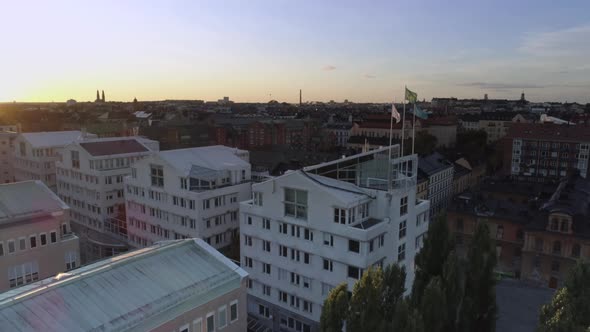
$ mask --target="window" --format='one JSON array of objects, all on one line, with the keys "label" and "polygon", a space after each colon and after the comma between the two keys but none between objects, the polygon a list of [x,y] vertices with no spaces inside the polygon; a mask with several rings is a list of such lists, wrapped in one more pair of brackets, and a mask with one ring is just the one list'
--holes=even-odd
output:
[{"label": "window", "polygon": [[408,210],[408,197],[406,196],[407,197],[402,197],[400,200],[400,216],[407,214]]},{"label": "window", "polygon": [[36,248],[37,244],[37,240],[36,235],[32,235],[31,237],[30,235],[30,247],[31,249]]},{"label": "window", "polygon": [[310,264],[310,254],[308,253],[304,253],[304,263],[306,264]]},{"label": "window", "polygon": [[270,230],[271,226],[270,225],[270,219],[265,218],[264,217],[262,221],[263,225],[263,228],[267,230]]},{"label": "window", "polygon": [[214,312],[210,312],[212,313],[207,314],[206,321],[207,328],[207,332],[211,332],[215,331],[215,321]]},{"label": "window", "polygon": [[14,240],[8,240],[8,253],[14,253],[15,251],[15,245]]},{"label": "window", "polygon": [[23,236],[23,238],[19,238],[19,250],[21,251],[26,250],[26,240]]},{"label": "window", "polygon": [[499,239],[503,239],[504,228],[503,225],[498,225],[497,227],[496,238]]},{"label": "window", "polygon": [[248,225],[252,225],[252,219],[249,215],[247,218],[247,223]]},{"label": "window", "polygon": [[291,280],[291,284],[293,284],[299,286],[300,284],[300,275],[297,274],[293,272],[290,273]]},{"label": "window", "polygon": [[523,240],[524,238],[524,233],[522,229],[518,229],[516,234],[516,238],[519,240]]},{"label": "window", "polygon": [[270,312],[269,308],[263,305],[259,304],[259,315],[263,316],[264,317],[269,318],[270,316]]},{"label": "window", "polygon": [[553,231],[557,231],[559,230],[558,225],[559,225],[558,223],[558,219],[556,218],[552,218],[551,221],[550,229]]},{"label": "window", "polygon": [[335,208],[334,211],[334,222],[336,223],[345,224],[346,222],[346,216],[345,209]]},{"label": "window", "polygon": [[253,266],[253,262],[252,258],[244,256],[244,263],[245,267],[252,268]]},{"label": "window", "polygon": [[459,218],[458,218],[456,222],[456,230],[462,232],[464,228],[464,226],[463,219]]},{"label": "window", "polygon": [[71,151],[71,158],[72,168],[79,169],[80,167],[79,152],[77,151]]},{"label": "window", "polygon": [[304,228],[304,239],[309,241],[313,241],[313,232],[306,228],[305,230]]},{"label": "window", "polygon": [[238,320],[238,302],[236,301],[232,301],[230,304],[230,322],[232,323]]},{"label": "window", "polygon": [[362,277],[363,270],[357,267],[353,266],[348,266],[348,276],[349,278],[360,279],[361,275]]},{"label": "window", "polygon": [[555,241],[553,244],[553,254],[560,255],[561,253],[561,245],[560,241]]},{"label": "window", "polygon": [[405,258],[405,243],[404,243],[398,246],[398,261],[403,261]]},{"label": "window", "polygon": [[333,271],[333,263],[332,261],[327,259],[323,259],[323,269],[329,271]]},{"label": "window", "polygon": [[244,235],[244,244],[247,246],[252,246],[252,237],[247,235]]},{"label": "window", "polygon": [[551,268],[552,272],[559,272],[560,266],[559,262],[557,261],[553,261],[551,265]]},{"label": "window", "polygon": [[47,243],[47,237],[45,233],[41,233],[40,236],[40,238],[41,246],[45,246]]},{"label": "window", "polygon": [[227,324],[227,308],[226,306],[222,306],[218,311],[218,329],[220,329],[224,328]]},{"label": "window", "polygon": [[288,188],[285,188],[285,198],[284,203],[285,215],[296,218],[307,220],[307,193],[306,191]]},{"label": "window", "polygon": [[77,253],[75,252],[67,252],[65,255],[66,272],[67,271],[77,268],[75,267],[77,266],[76,263]]},{"label": "window", "polygon": [[400,221],[399,228],[399,239],[403,239],[406,235],[406,231],[407,229],[406,224],[407,226],[407,221],[405,220],[401,222]]},{"label": "window", "polygon": [[186,189],[184,190],[188,189],[188,182],[187,178],[180,178],[181,185],[181,189]]},{"label": "window", "polygon": [[288,225],[285,223],[279,223],[279,232],[283,234],[288,234]]},{"label": "window", "polygon": [[159,187],[163,187],[164,184],[163,167],[158,165],[150,165],[151,171],[151,185],[154,186]]},{"label": "window", "polygon": [[580,245],[578,244],[574,244],[572,248],[572,257],[573,257],[577,258],[580,257],[581,249]]},{"label": "window", "polygon": [[535,241],[535,249],[542,252],[543,250],[544,243],[542,238],[536,238]]},{"label": "window", "polygon": [[196,332],[202,332],[202,319],[200,318],[196,319],[198,320],[193,321],[193,331]]},{"label": "window", "polygon": [[569,228],[568,226],[568,222],[567,220],[563,220],[561,223],[560,231],[566,233],[567,233]]},{"label": "window", "polygon": [[323,241],[324,245],[328,246],[333,247],[334,245],[333,235],[324,232],[323,235]]},{"label": "window", "polygon": [[267,263],[263,263],[263,273],[268,274],[270,275],[271,273],[271,265]]},{"label": "window", "polygon": [[269,252],[270,254],[271,250],[271,242],[269,241],[263,240],[263,251]]},{"label": "window", "polygon": [[4,247],[2,242],[0,242],[0,257],[4,255]]},{"label": "window", "polygon": [[279,255],[283,257],[288,257],[288,248],[286,246],[280,245],[279,250]]},{"label": "window", "polygon": [[187,324],[179,328],[179,332],[189,332],[189,325]]},{"label": "window", "polygon": [[360,251],[360,245],[359,241],[353,240],[349,240],[348,250],[351,252],[359,253]]},{"label": "window", "polygon": [[253,201],[254,205],[261,206],[263,205],[263,194],[260,192],[253,192]]}]

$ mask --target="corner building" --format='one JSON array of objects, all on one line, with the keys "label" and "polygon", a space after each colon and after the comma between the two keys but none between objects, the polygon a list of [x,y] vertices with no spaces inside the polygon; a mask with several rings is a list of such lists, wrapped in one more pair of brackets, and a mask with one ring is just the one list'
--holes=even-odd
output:
[{"label": "corner building", "polygon": [[[429,221],[429,202],[416,198],[417,159],[415,155],[399,157],[399,146],[395,145],[286,173],[282,176],[253,185],[253,199],[240,203],[241,265],[250,274],[248,311],[259,323],[275,331],[317,331],[324,301],[330,290],[342,282],[347,282],[350,291],[366,269],[372,266],[385,266],[396,263],[404,267],[407,273],[406,289],[410,290],[414,277],[414,256],[421,248]],[[390,147],[393,159],[389,158]]]}]

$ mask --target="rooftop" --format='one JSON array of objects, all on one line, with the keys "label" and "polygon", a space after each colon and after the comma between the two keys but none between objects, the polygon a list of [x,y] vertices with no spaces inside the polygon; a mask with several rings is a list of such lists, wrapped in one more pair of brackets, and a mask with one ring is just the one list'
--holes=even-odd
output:
[{"label": "rooftop", "polygon": [[114,140],[103,140],[87,142],[80,143],[80,146],[86,150],[90,155],[95,156],[115,155],[124,154],[146,152],[150,150],[133,138],[122,138]]},{"label": "rooftop", "polygon": [[580,125],[561,125],[550,123],[541,124],[533,123],[520,123],[518,124],[513,124],[508,132],[507,137],[512,138],[529,139],[551,141],[551,140],[562,141],[590,141],[590,129],[588,126]]},{"label": "rooftop", "polygon": [[[21,133],[22,137],[26,140],[35,148],[55,147],[59,147],[67,145],[75,141],[82,140],[84,139],[82,132],[78,131],[57,131],[55,132],[45,132],[25,133]],[[92,136],[94,134],[88,134]]]},{"label": "rooftop", "polygon": [[241,280],[248,274],[198,238],[162,242],[153,246],[128,253],[90,265],[0,294],[0,325],[11,331],[131,331],[143,331],[152,329],[194,307],[208,302],[212,299],[241,287]]},{"label": "rooftop", "polygon": [[29,217],[61,211],[69,208],[66,204],[41,181],[38,180],[34,181],[26,181],[0,185],[0,224],[7,223]]},{"label": "rooftop", "polygon": [[243,155],[249,152],[220,145],[210,146],[162,151],[158,154],[171,165],[188,175],[194,168],[193,166],[200,166],[197,168],[215,171],[241,169],[250,167],[249,163],[238,155]]},{"label": "rooftop", "polygon": [[424,173],[429,176],[437,173],[449,168],[453,167],[453,164],[438,152],[433,153],[427,156],[420,157],[418,163],[418,167],[419,171]]}]

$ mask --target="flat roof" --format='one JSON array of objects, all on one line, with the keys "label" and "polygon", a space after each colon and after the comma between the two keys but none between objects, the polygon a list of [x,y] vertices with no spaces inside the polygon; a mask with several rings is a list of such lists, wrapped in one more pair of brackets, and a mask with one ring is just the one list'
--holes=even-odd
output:
[{"label": "flat roof", "polygon": [[67,145],[75,141],[83,139],[83,133],[80,131],[57,131],[53,132],[41,132],[25,133],[21,133],[22,137],[30,143],[34,148],[55,147],[59,147]]},{"label": "flat roof", "polygon": [[134,251],[89,265],[75,270],[0,294],[0,326],[11,331],[127,331],[132,330],[143,331],[153,329],[185,312],[241,287],[241,280],[248,274],[199,238],[185,240],[165,241],[150,247]]},{"label": "flat roof", "polygon": [[47,214],[64,210],[70,208],[42,182],[38,180],[27,181],[5,184],[0,184],[0,224],[9,223],[24,218],[42,214]]},{"label": "flat roof", "polygon": [[231,170],[245,168],[251,166],[248,162],[239,157],[238,154],[248,153],[247,151],[220,145],[211,146],[161,151],[158,155],[172,166],[188,175],[193,168],[192,166],[199,166],[206,169],[218,171],[221,170]]},{"label": "flat roof", "polygon": [[122,138],[117,140],[106,140],[100,141],[82,142],[78,144],[90,154],[90,155],[95,156],[99,156],[136,153],[145,152],[150,151],[146,147],[135,139],[126,139]]}]

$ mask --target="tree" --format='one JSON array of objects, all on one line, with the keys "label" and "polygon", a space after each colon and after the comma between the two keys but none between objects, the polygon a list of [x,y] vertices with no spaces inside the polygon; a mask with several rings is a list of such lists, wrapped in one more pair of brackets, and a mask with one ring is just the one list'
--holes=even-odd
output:
[{"label": "tree", "polygon": [[342,283],[330,291],[325,301],[321,315],[320,322],[320,331],[325,332],[341,332],[348,312],[349,301],[349,297],[346,283]]},{"label": "tree", "polygon": [[369,268],[363,274],[360,280],[355,283],[349,305],[347,324],[347,329],[352,332],[361,331],[375,331],[379,329],[383,320],[383,311],[381,298],[381,294],[383,278],[383,271],[379,268]]},{"label": "tree", "polygon": [[457,136],[456,149],[459,155],[465,157],[469,160],[482,160],[486,159],[487,133],[483,130],[476,131],[466,131],[458,134]]},{"label": "tree", "polygon": [[465,293],[463,307],[464,307],[463,316],[465,320],[465,325],[469,331],[473,331],[490,332],[495,331],[495,325],[497,310],[495,294],[495,286],[496,280],[494,274],[494,270],[496,263],[496,254],[495,243],[490,237],[488,226],[484,223],[479,223],[476,229],[468,250],[467,257],[465,288]]},{"label": "tree", "polygon": [[452,332],[464,330],[463,324],[463,303],[465,278],[464,267],[464,261],[459,258],[460,257],[452,250],[443,266],[442,278],[447,306],[447,313],[445,331]]},{"label": "tree", "polygon": [[437,276],[432,278],[425,288],[421,303],[419,308],[423,319],[425,330],[431,332],[442,332],[447,322],[446,319],[446,313],[443,309],[447,306],[442,277]]},{"label": "tree", "polygon": [[[420,131],[416,133],[414,146],[416,154],[421,155],[428,155],[434,152],[435,149],[438,142],[437,138],[426,131]],[[405,145],[404,149],[406,154],[410,154],[412,151],[412,143],[410,140],[409,144]]]},{"label": "tree", "polygon": [[590,306],[588,302],[590,298],[590,263],[579,261],[569,272],[563,287],[557,291],[553,298],[551,303],[547,304],[542,307],[539,319],[539,332],[563,332],[568,331],[577,332],[590,331]]},{"label": "tree", "polygon": [[412,288],[412,299],[414,307],[420,307],[421,299],[427,284],[433,277],[442,275],[443,265],[450,253],[453,247],[445,217],[441,216],[431,223],[426,237],[424,241],[424,245],[420,252],[415,256],[416,268],[414,282]]},{"label": "tree", "polygon": [[383,272],[382,291],[381,289],[383,316],[386,318],[394,316],[398,302],[403,299],[403,297],[405,290],[405,285],[406,275],[405,270],[395,263],[386,267]]},{"label": "tree", "polygon": [[385,327],[380,330],[384,332],[387,331],[414,332],[424,332],[425,330],[423,320],[421,315],[419,311],[411,307],[411,302],[407,299],[403,299],[398,301],[395,308],[395,313],[394,313],[392,322]]}]

